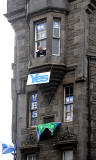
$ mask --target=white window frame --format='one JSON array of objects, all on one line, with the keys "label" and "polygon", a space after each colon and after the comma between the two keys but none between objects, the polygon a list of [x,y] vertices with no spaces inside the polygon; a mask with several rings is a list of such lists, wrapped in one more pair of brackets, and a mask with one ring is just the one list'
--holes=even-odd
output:
[{"label": "white window frame", "polygon": [[[60,30],[61,26],[61,22],[59,18],[54,18],[53,21],[53,31],[54,33],[54,22],[57,21],[59,22],[59,37],[55,37],[53,33],[52,43],[52,55],[56,56],[60,56],[60,44],[61,36],[60,32],[61,28]],[[59,41],[59,53],[58,54],[54,54],[53,51],[53,41],[54,39],[58,39]]]},{"label": "white window frame", "polygon": [[[36,52],[38,51],[37,47],[37,43],[40,41],[46,40],[46,47],[47,45],[47,24],[46,20],[44,21],[40,21],[36,23],[35,24],[35,58],[36,56]],[[46,38],[44,38],[37,40],[36,37],[37,33],[36,35],[36,26],[40,24],[44,24],[45,22],[46,28],[45,32],[46,30]],[[46,50],[46,48],[42,48],[45,50]]]},{"label": "white window frame", "polygon": [[[68,102],[67,103],[65,97],[66,99],[66,92],[65,94],[66,90],[67,87],[70,88],[72,87],[73,89],[73,85],[69,85],[67,86],[65,86],[64,89],[64,122],[69,122],[73,121],[73,106],[74,100],[74,96],[75,95],[71,96],[69,92],[69,99],[71,99],[71,97],[73,97],[73,101],[71,103],[71,100]],[[70,120],[66,119],[66,114],[67,114],[70,113],[70,118],[72,115],[72,119],[68,119]],[[66,109],[69,104],[70,108],[70,111],[68,111],[70,112],[66,111]]]}]

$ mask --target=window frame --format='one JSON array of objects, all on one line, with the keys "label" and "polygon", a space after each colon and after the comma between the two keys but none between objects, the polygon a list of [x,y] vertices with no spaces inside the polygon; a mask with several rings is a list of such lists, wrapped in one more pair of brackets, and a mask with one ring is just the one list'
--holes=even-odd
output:
[{"label": "window frame", "polygon": [[[73,84],[68,85],[64,86],[64,105],[63,109],[64,107],[64,111],[63,114],[64,112],[63,121],[66,122],[72,122],[73,121],[73,113],[74,99],[74,89]],[[67,87],[70,88],[72,87],[73,88],[73,92],[72,96],[71,96],[69,92],[69,100],[70,98],[71,97],[73,97],[73,101],[68,103],[67,104],[65,99],[66,97],[65,90]],[[72,116],[72,119],[68,120],[67,119],[66,113],[70,113],[70,119],[71,117]],[[67,112],[66,110],[66,106],[67,106],[70,105],[70,112]],[[72,115],[71,115],[71,114],[72,114]]]},{"label": "window frame", "polygon": [[[46,40],[46,48],[42,48],[45,50],[47,49],[47,19],[43,19],[41,20],[42,19],[38,20],[39,21],[35,22],[35,57],[37,57],[36,54],[37,51],[38,53],[37,44],[38,42]],[[36,33],[36,29],[37,25],[45,23],[46,27],[46,31],[45,29],[46,33],[46,38],[44,38],[37,40],[36,35],[37,37]]]},{"label": "window frame", "polygon": [[[61,18],[55,18],[57,17],[54,18],[53,16],[53,21],[52,34],[53,34],[52,37],[52,55],[56,56],[60,56],[60,53],[61,49],[60,51],[61,39]],[[59,50],[58,54],[54,54],[53,51],[53,40],[55,39],[59,40],[59,47],[58,52]],[[57,21],[59,22],[59,37],[55,37],[54,34],[54,22]]]}]

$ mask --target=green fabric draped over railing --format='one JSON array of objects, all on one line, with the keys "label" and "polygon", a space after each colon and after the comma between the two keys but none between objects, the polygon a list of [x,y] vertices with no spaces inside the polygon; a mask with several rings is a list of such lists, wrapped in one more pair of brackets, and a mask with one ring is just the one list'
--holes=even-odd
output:
[{"label": "green fabric draped over railing", "polygon": [[45,130],[46,129],[48,129],[51,133],[52,136],[54,131],[61,123],[59,122],[50,122],[52,123],[41,124],[37,126],[37,137],[38,141],[39,141],[42,134]]}]

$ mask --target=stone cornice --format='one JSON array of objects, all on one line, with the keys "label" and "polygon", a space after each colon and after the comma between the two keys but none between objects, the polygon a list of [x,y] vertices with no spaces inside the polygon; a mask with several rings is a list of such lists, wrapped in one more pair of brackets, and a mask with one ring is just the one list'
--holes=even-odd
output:
[{"label": "stone cornice", "polygon": [[69,10],[62,8],[54,7],[48,6],[50,7],[46,7],[37,11],[29,13],[28,12],[27,18],[28,18],[40,15],[50,12],[54,12],[58,13],[67,14],[69,13]]},{"label": "stone cornice", "polygon": [[22,9],[16,10],[13,12],[7,13],[3,15],[9,20],[7,21],[12,22],[22,18],[26,17],[26,12],[25,8],[20,8]]},{"label": "stone cornice", "polygon": [[30,19],[32,17],[44,14],[49,12],[53,12],[65,14],[68,14],[70,12],[68,10],[61,8],[51,7],[47,7],[45,8],[44,8],[34,12],[26,14],[27,13],[25,8],[22,8],[18,10],[16,10],[13,12],[11,12],[3,15],[8,19],[9,22],[12,22],[25,17],[25,18]]}]

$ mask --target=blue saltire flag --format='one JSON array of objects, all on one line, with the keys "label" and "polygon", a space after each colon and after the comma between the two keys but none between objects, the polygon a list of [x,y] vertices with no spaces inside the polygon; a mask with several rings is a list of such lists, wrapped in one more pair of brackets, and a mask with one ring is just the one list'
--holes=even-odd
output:
[{"label": "blue saltire flag", "polygon": [[2,144],[2,154],[6,154],[11,153],[16,151],[16,147],[14,147],[10,145],[9,146],[6,144]]}]

